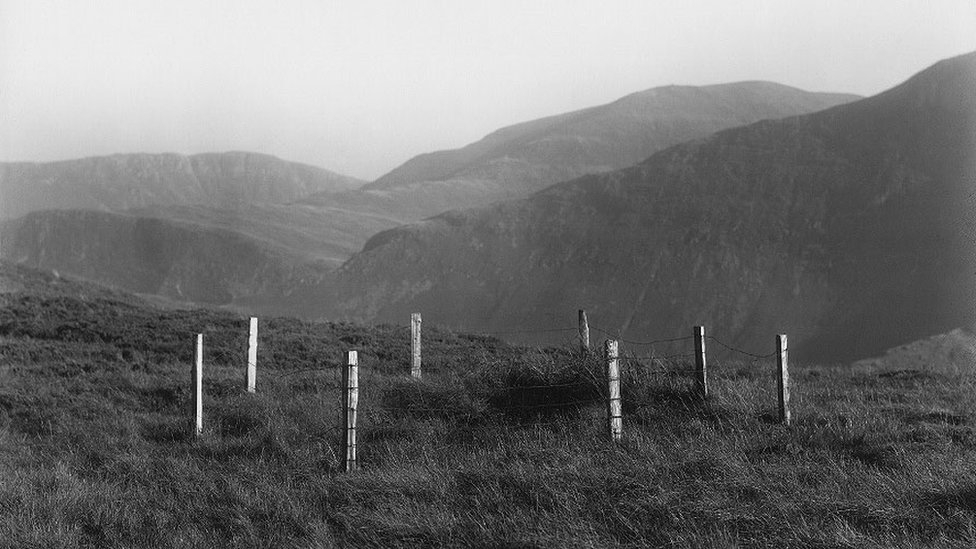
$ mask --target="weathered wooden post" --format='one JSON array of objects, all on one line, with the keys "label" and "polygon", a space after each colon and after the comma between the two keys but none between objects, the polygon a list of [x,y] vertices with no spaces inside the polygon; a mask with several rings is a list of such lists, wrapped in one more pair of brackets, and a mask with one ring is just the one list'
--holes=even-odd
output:
[{"label": "weathered wooden post", "polygon": [[191,372],[192,398],[191,405],[191,413],[194,417],[193,430],[194,436],[200,437],[203,432],[203,389],[202,385],[203,361],[203,334],[198,334],[196,342],[196,350],[194,366]]},{"label": "weathered wooden post", "polygon": [[578,313],[579,333],[581,354],[584,356],[588,356],[590,349],[590,340],[589,331],[586,313],[584,309],[579,309]]},{"label": "weathered wooden post", "polygon": [[707,371],[707,364],[705,352],[705,334],[703,326],[694,326],[694,339],[697,391],[703,398],[708,396]]},{"label": "weathered wooden post", "polygon": [[607,373],[609,393],[608,402],[608,416],[609,430],[611,438],[615,442],[621,440],[623,434],[622,411],[622,407],[620,385],[620,373],[618,355],[618,341],[609,339],[605,341],[605,355],[607,366]]},{"label": "weathered wooden post", "polygon": [[248,347],[246,377],[246,385],[248,393],[255,393],[256,389],[257,356],[258,334],[258,321],[257,317],[250,317]]},{"label": "weathered wooden post", "polygon": [[354,471],[357,467],[357,454],[356,431],[358,400],[358,352],[354,350],[347,353],[347,365],[343,370],[343,380],[344,396],[343,400],[344,416],[344,447],[342,467],[345,472]]},{"label": "weathered wooden post", "polygon": [[418,379],[422,377],[421,362],[421,324],[422,322],[421,313],[411,313],[411,376]]},{"label": "weathered wooden post", "polygon": [[777,382],[778,386],[778,393],[779,415],[780,422],[786,425],[791,425],[790,397],[788,365],[788,346],[786,334],[781,334],[776,336],[776,346],[778,370]]}]

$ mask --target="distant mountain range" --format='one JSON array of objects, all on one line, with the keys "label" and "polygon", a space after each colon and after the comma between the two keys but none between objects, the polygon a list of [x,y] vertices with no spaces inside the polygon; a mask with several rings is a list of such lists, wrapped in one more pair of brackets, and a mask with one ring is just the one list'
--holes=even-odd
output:
[{"label": "distant mountain range", "polygon": [[465,148],[419,156],[371,184],[316,168],[248,152],[195,155],[121,155],[42,164],[22,163],[0,164],[0,217],[14,218],[0,225],[0,257],[172,299],[219,304],[272,302],[280,306],[300,281],[322,281],[376,233],[450,209],[485,204],[505,197],[522,197],[559,180],[631,164],[668,145],[760,119],[805,113],[856,98],[849,95],[811,93],[763,81],[696,88],[671,86],[633,94],[610,104],[506,127]]},{"label": "distant mountain range", "polygon": [[[768,352],[775,333],[789,333],[795,356],[815,361],[848,360],[878,354],[888,347],[972,324],[976,312],[976,52],[940,62],[886,93],[812,114],[758,122],[662,150],[636,166],[555,185],[528,198],[477,209],[451,212],[378,234],[326,284],[304,289],[320,303],[328,296],[336,316],[373,322],[403,322],[411,311],[423,311],[426,320],[463,329],[522,330],[563,327],[578,308],[587,308],[594,322],[611,332],[638,340],[687,334],[693,324],[702,324],[729,343]],[[377,191],[448,172],[417,163],[366,188]]]}]

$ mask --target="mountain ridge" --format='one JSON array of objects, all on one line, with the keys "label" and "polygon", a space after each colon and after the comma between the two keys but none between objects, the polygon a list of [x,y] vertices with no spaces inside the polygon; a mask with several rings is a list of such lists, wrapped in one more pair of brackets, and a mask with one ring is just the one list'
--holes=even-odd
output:
[{"label": "mountain ridge", "polygon": [[518,123],[495,130],[480,140],[457,149],[436,151],[416,156],[378,179],[356,190],[309,197],[303,202],[379,212],[397,211],[404,222],[417,220],[460,207],[477,207],[498,201],[524,197],[550,185],[590,173],[607,171],[631,165],[668,146],[705,136],[720,130],[769,118],[775,118],[820,110],[859,97],[851,94],[814,93],[770,82],[749,81],[707,86],[667,86],[633,93],[606,104]]},{"label": "mountain ridge", "polygon": [[[729,108],[727,114],[737,122],[718,122],[715,126],[734,126],[764,118],[773,118],[795,114],[794,110],[771,101],[766,105],[758,105],[760,101],[775,93],[785,102],[787,93],[794,95],[787,99],[800,106],[803,111],[817,110],[825,106],[860,98],[853,94],[810,92],[793,87],[766,81],[743,81],[705,86],[686,86],[672,85],[657,87],[632,93],[605,104],[554,115],[506,126],[493,131],[480,140],[458,149],[444,150],[419,155],[363,187],[364,190],[388,188],[399,184],[441,179],[455,175],[459,169],[470,169],[466,167],[453,168],[441,173],[403,176],[402,171],[412,172],[411,162],[420,162],[435,156],[460,155],[462,163],[478,160],[497,152],[497,148],[508,149],[513,143],[524,146],[526,141],[544,138],[555,128],[571,128],[589,120],[619,115],[621,111],[646,109],[656,111],[653,116],[647,117],[658,123],[669,118],[676,118],[674,107],[680,106],[686,109],[688,100],[683,97],[696,95],[710,99],[714,104],[698,103],[695,116],[701,119],[720,111],[714,101],[733,101],[735,95],[750,91],[758,97],[754,100],[757,104],[750,105],[740,97],[742,103],[755,108],[757,112],[748,117],[738,109]],[[617,167],[624,167],[643,159],[639,153],[617,163]],[[686,118],[689,114],[685,109],[680,115]],[[679,136],[676,142],[687,140]],[[711,112],[700,109],[707,106]]]},{"label": "mountain ridge", "polygon": [[278,203],[294,201],[319,192],[335,192],[357,187],[366,182],[314,166],[286,161],[271,155],[249,152],[234,151],[222,153],[205,153],[190,155],[171,153],[152,154],[148,153],[120,154],[50,162],[0,162],[0,196],[4,197],[0,210],[0,218],[13,218],[35,211],[50,209],[91,209],[116,211],[149,206],[203,204],[226,207],[244,202],[263,202]]}]

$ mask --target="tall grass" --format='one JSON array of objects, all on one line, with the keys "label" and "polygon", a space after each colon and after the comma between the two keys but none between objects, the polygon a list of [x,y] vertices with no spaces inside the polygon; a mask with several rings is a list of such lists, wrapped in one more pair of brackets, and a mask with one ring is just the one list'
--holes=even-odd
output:
[{"label": "tall grass", "polygon": [[[776,424],[773,364],[721,363],[712,366],[712,398],[696,397],[688,363],[623,362],[625,440],[616,446],[608,441],[602,364],[567,350],[514,348],[494,339],[426,329],[424,379],[410,380],[408,328],[303,323],[287,319],[262,319],[257,395],[242,391],[246,319],[207,311],[164,312],[112,301],[6,295],[0,322],[0,547],[457,547],[976,547],[976,434],[972,378],[910,372],[871,376],[838,369],[807,368],[794,373],[795,426]],[[348,347],[361,350],[360,472],[339,474],[339,363]],[[187,416],[189,368],[196,331],[206,332],[205,435],[191,438]]]}]

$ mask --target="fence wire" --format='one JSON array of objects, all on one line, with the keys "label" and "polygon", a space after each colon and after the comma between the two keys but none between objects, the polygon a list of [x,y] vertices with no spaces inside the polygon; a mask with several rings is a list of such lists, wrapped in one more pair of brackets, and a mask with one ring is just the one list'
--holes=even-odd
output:
[{"label": "fence wire", "polygon": [[[479,341],[474,336],[439,333],[425,334],[423,362],[425,375],[435,374],[433,383],[425,379],[409,382],[409,327],[394,326],[365,329],[349,325],[312,325],[276,319],[259,323],[257,355],[257,391],[299,391],[315,389],[312,394],[332,393],[333,398],[322,398],[323,409],[334,408],[334,425],[328,432],[338,442],[346,432],[343,424],[345,388],[342,383],[345,349],[360,349],[360,429],[390,428],[411,417],[474,418],[486,414],[511,415],[519,426],[566,426],[585,414],[597,415],[607,404],[608,392],[603,349],[584,352],[579,327],[483,332],[483,336],[526,336],[555,333],[556,345],[534,348],[507,348],[492,341]],[[588,329],[622,343],[618,355],[624,387],[621,401],[629,411],[657,405],[654,401],[632,394],[625,383],[646,376],[691,374],[696,353],[687,344],[695,339],[693,335],[640,340],[622,338],[599,326],[590,325]],[[203,333],[204,377],[212,365],[226,369],[220,375],[225,386],[230,369],[239,369],[241,392],[245,390],[244,377],[248,362],[248,321],[244,319],[236,323],[183,327],[170,333],[167,340],[155,343],[157,349],[195,360],[196,333]],[[776,356],[776,352],[756,353],[741,349],[710,335],[706,339],[731,353],[751,359],[753,364]],[[403,391],[399,396],[390,396],[390,391]],[[481,388],[468,392],[478,382]]]}]

